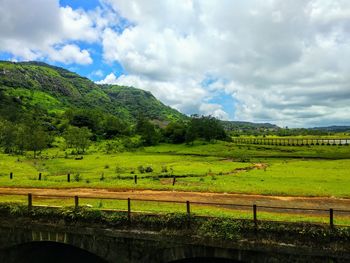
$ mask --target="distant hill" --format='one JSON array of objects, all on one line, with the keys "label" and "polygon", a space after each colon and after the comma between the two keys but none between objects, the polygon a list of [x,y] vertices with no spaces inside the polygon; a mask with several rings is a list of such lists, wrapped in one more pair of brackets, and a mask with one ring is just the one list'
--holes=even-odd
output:
[{"label": "distant hill", "polygon": [[240,121],[221,121],[222,124],[225,129],[226,130],[230,131],[235,130],[243,130],[241,131],[250,130],[276,130],[280,128],[276,125],[268,123],[256,123]]},{"label": "distant hill", "polygon": [[[62,68],[53,66],[40,62],[23,62],[17,63],[5,61],[0,61],[0,114],[7,114],[17,112],[24,112],[33,108],[39,108],[51,114],[58,114],[64,112],[67,108],[94,109],[114,115],[128,122],[132,122],[141,114],[147,118],[162,121],[180,120],[186,118],[186,116],[174,109],[165,105],[154,97],[151,93],[137,88],[114,85],[99,85],[86,78]],[[13,107],[13,111],[8,109]]]},{"label": "distant hill", "polygon": [[328,126],[326,127],[317,127],[309,128],[311,130],[328,131],[329,132],[349,132],[350,130],[350,126]]}]

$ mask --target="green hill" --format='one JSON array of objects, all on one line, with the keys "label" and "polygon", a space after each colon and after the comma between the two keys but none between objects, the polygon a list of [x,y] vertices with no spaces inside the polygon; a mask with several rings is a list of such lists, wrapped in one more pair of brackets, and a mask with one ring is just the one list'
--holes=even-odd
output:
[{"label": "green hill", "polygon": [[23,62],[17,63],[4,61],[0,61],[0,116],[4,117],[13,121],[20,116],[29,112],[39,112],[49,117],[61,115],[69,108],[94,110],[113,115],[129,123],[133,123],[140,114],[149,119],[161,121],[181,120],[186,118],[186,116],[175,110],[165,105],[158,100],[149,92],[131,87],[127,87],[115,85],[98,85],[86,78],[62,68],[53,66],[39,62]]}]

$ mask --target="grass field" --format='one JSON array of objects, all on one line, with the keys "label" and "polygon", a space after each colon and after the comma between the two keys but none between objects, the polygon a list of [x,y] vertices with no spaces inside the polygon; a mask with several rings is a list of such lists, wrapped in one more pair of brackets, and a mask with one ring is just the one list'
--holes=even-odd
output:
[{"label": "grass field", "polygon": [[[129,152],[106,155],[96,150],[94,146],[82,160],[76,160],[70,155],[67,159],[63,151],[56,149],[51,149],[43,153],[44,158],[34,160],[29,156],[11,156],[0,153],[0,186],[27,187],[90,187],[122,189],[149,189],[239,193],[273,195],[350,197],[350,146],[298,146],[292,147],[282,146],[240,145],[222,142],[211,144],[197,142],[192,146],[163,144],[158,146],[145,148],[135,152]],[[141,165],[143,168],[152,167],[153,172],[142,173],[138,170]],[[71,173],[71,183],[67,182],[67,173]],[[134,183],[134,175],[138,175],[138,184]],[[14,175],[13,180],[8,179],[11,171]],[[38,180],[38,173],[42,173],[42,181]],[[174,186],[172,176],[176,176],[176,182]]]}]

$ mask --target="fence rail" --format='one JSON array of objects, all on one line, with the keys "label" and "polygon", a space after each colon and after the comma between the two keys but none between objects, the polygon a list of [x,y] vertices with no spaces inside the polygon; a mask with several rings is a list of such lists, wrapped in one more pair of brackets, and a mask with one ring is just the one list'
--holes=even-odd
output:
[{"label": "fence rail", "polygon": [[[251,219],[253,220],[255,225],[257,226],[258,222],[263,220],[258,219],[258,212],[264,212],[271,211],[275,213],[283,214],[283,211],[297,211],[303,215],[309,215],[310,212],[317,212],[317,215],[324,214],[322,215],[328,214],[330,228],[335,226],[335,214],[344,214],[349,215],[349,223],[350,221],[350,210],[338,209],[328,208],[330,209],[320,208],[290,207],[278,206],[271,206],[252,204],[251,205],[245,204],[226,203],[208,202],[200,202],[185,200],[187,201],[173,200],[159,200],[143,199],[141,198],[137,199],[108,197],[90,196],[64,195],[52,195],[38,194],[34,195],[31,193],[26,194],[20,193],[0,193],[3,196],[20,196],[27,197],[27,205],[29,210],[35,207],[43,207],[58,208],[64,206],[36,205],[34,204],[33,200],[35,201],[34,197],[38,199],[68,199],[72,200],[72,204],[77,209],[82,206],[79,200],[85,199],[126,201],[125,209],[99,209],[103,211],[116,212],[127,212],[128,219],[130,222],[132,213],[136,213],[155,214],[155,215],[162,214],[162,212],[150,212],[146,210],[132,210],[132,203],[135,202],[164,203],[169,203],[183,205],[183,210],[188,216],[195,215],[192,211],[193,206],[225,207],[236,208],[232,210],[241,211],[251,211],[252,215]],[[173,212],[170,208],[167,213]],[[350,225],[346,224],[341,226],[350,226]],[[266,220],[269,221],[277,221],[275,220]]]},{"label": "fence rail", "polygon": [[234,138],[231,140],[235,143],[240,144],[249,144],[268,145],[291,146],[318,145],[322,145],[345,146],[349,146],[350,142],[350,138],[345,138],[325,139],[319,138],[314,139],[298,138]]}]

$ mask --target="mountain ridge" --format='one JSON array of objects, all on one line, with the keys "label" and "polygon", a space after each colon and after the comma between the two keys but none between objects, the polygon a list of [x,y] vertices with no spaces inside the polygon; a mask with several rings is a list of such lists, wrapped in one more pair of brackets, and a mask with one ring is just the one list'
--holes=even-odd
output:
[{"label": "mountain ridge", "polygon": [[41,62],[16,62],[0,61],[0,88],[3,93],[8,96],[18,100],[25,104],[37,104],[37,106],[52,112],[58,112],[70,107],[77,108],[94,108],[126,120],[129,122],[134,122],[138,115],[143,115],[147,118],[163,121],[182,120],[187,117],[178,111],[170,107],[165,105],[154,97],[150,92],[132,87],[121,86],[117,85],[105,85],[97,84],[88,79],[61,67],[54,66]]}]

